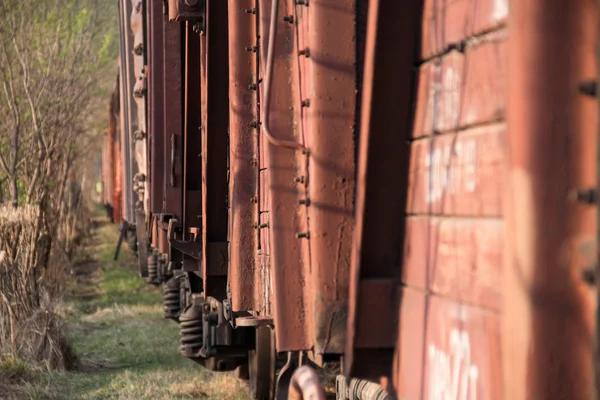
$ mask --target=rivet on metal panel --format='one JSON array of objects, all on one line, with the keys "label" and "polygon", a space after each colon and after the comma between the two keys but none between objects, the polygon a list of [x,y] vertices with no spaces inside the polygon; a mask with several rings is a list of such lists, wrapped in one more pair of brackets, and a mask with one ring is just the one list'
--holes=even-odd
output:
[{"label": "rivet on metal panel", "polygon": [[133,50],[134,54],[135,54],[139,56],[143,54],[143,43],[140,43],[136,45]]},{"label": "rivet on metal panel", "polygon": [[248,46],[244,49],[247,51],[252,52],[257,52],[258,48],[257,46]]},{"label": "rivet on metal panel", "polygon": [[303,232],[299,233],[296,233],[295,237],[298,239],[303,238],[309,239],[310,237],[310,232]]},{"label": "rivet on metal panel", "polygon": [[455,50],[461,53],[464,53],[466,46],[466,42],[464,41],[459,41],[461,42],[450,44],[448,46],[448,50],[450,51]]},{"label": "rivet on metal panel", "polygon": [[283,21],[291,23],[295,22],[294,21],[294,17],[291,15],[287,16],[285,16],[283,17]]},{"label": "rivet on metal panel", "polygon": [[580,93],[591,97],[595,97],[597,93],[597,83],[594,79],[589,81],[585,81],[580,84],[579,89]]},{"label": "rivet on metal panel", "polygon": [[307,180],[305,176],[298,176],[300,177],[296,177],[294,181],[297,183],[305,184]]},{"label": "rivet on metal panel", "polygon": [[310,105],[310,100],[308,99],[306,99],[302,101],[301,104],[302,107],[309,107]]},{"label": "rivet on metal panel", "polygon": [[140,88],[135,90],[134,91],[134,97],[141,98],[146,94],[146,89],[144,88]]},{"label": "rivet on metal panel", "polygon": [[597,267],[595,266],[585,268],[582,272],[582,280],[586,283],[591,286],[596,284],[597,282]]},{"label": "rivet on metal panel", "polygon": [[256,14],[256,8],[253,8],[249,9],[244,9],[245,13],[250,14]]},{"label": "rivet on metal panel", "polygon": [[597,192],[595,188],[588,188],[584,189],[576,189],[572,192],[570,196],[572,200],[587,204],[596,204],[597,200]]},{"label": "rivet on metal panel", "polygon": [[310,58],[310,52],[308,48],[301,50],[297,53],[302,56],[302,55],[308,58],[309,56]]},{"label": "rivet on metal panel", "polygon": [[299,205],[304,205],[309,206],[310,204],[310,199],[306,198],[308,199],[300,199],[299,201]]},{"label": "rivet on metal panel", "polygon": [[135,175],[133,181],[135,182],[139,181],[142,182],[146,181],[146,175],[142,173],[139,173]]},{"label": "rivet on metal panel", "polygon": [[145,132],[141,130],[138,130],[134,132],[134,138],[136,141],[139,140],[143,140],[146,138],[146,134]]}]

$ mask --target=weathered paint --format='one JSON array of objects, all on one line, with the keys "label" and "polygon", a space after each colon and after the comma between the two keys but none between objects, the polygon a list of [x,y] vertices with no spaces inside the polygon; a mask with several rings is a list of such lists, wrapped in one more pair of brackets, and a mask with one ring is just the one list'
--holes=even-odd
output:
[{"label": "weathered paint", "polygon": [[503,165],[503,144],[506,133],[506,124],[494,124],[445,135],[414,141],[411,146],[407,212],[411,214],[426,214],[483,217],[498,217],[502,215]]},{"label": "weathered paint", "polygon": [[421,45],[421,59],[427,59],[436,54],[442,53],[452,45],[456,45],[468,38],[501,28],[506,22],[508,15],[508,6],[509,0],[424,0],[424,4]]},{"label": "weathered paint", "polygon": [[478,308],[472,307],[437,296],[427,296],[427,313],[424,355],[424,382],[423,399],[466,400],[502,399],[500,323],[499,315]]},{"label": "weathered paint", "polygon": [[182,206],[183,130],[183,85],[182,56],[181,47],[183,38],[181,25],[176,22],[169,22],[167,16],[161,14],[163,19],[163,65],[164,81],[162,103],[164,126],[162,131],[163,137],[162,141],[165,166],[163,176],[163,184],[165,192],[163,198],[162,213],[171,215],[181,221],[182,215]]},{"label": "weathered paint", "polygon": [[502,280],[503,224],[502,220],[480,219],[409,217],[407,221],[402,281],[405,285],[441,295],[447,298],[498,312],[502,309]]},{"label": "weathered paint", "polygon": [[[288,351],[312,348],[311,322],[312,316],[304,295],[306,260],[305,256],[307,244],[305,239],[295,239],[295,233],[307,231],[305,214],[299,215],[298,202],[302,188],[295,182],[295,178],[305,174],[302,169],[303,165],[298,165],[295,150],[276,146],[263,139],[259,146],[263,147],[268,169],[268,183],[267,190],[269,213],[263,215],[265,221],[268,217],[269,225],[268,233],[273,289],[273,298],[276,344],[278,351]],[[293,128],[294,112],[291,108],[295,100],[292,85],[291,62],[296,62],[293,55],[295,33],[293,25],[283,21],[283,17],[294,13],[290,3],[286,1],[279,5],[277,19],[273,22],[278,24],[277,39],[275,49],[270,101],[270,116],[268,122],[272,135],[281,140],[299,141],[299,137]],[[259,31],[260,37],[259,50],[262,63],[266,60],[271,19],[271,0],[259,0]],[[261,232],[261,246],[265,239]],[[264,87],[264,83],[261,87],[261,97]]]},{"label": "weathered paint", "polygon": [[597,263],[595,208],[571,200],[569,194],[576,189],[596,186],[597,111],[595,102],[578,92],[581,82],[595,78],[598,23],[598,2],[582,0],[511,1],[508,24],[510,28],[509,47],[508,135],[507,146],[510,157],[507,163],[505,200],[506,230],[503,323],[503,357],[505,398],[513,400],[543,398],[588,399],[596,397],[593,369],[595,295],[581,279],[583,269]]},{"label": "weathered paint", "polygon": [[503,119],[506,106],[506,76],[507,72],[506,51],[506,30],[486,34],[476,41],[467,43],[464,53],[452,51],[439,58],[435,58],[419,67],[416,107],[412,137],[418,137],[435,133],[446,132],[479,124],[487,123]]},{"label": "weathered paint", "polygon": [[[132,156],[136,166],[135,173],[140,173],[148,176],[147,165],[147,139],[136,140],[134,136],[136,131],[143,132],[147,132],[146,115],[147,95],[141,98],[133,97],[135,105],[132,110],[132,115],[130,135],[130,139],[132,143]],[[142,0],[130,0],[131,4],[130,26],[133,33],[133,41],[134,47],[139,43],[143,44],[144,51],[148,46],[144,29],[145,10]],[[147,77],[145,71],[145,53],[139,55],[132,53],[132,76],[138,81],[146,82]],[[142,197],[137,196],[138,200],[142,200],[144,205],[143,209],[149,210],[149,199],[146,181],[141,185],[144,188]]]},{"label": "weathered paint", "polygon": [[202,228],[202,165],[199,161],[202,153],[202,147],[200,106],[201,88],[199,71],[200,67],[200,39],[198,33],[193,31],[192,23],[188,22],[185,25],[185,61],[184,65],[185,71],[184,94],[185,98],[184,105],[184,121],[183,170],[183,227],[188,235],[190,228]]},{"label": "weathered paint", "polygon": [[261,310],[261,289],[264,283],[260,273],[260,267],[256,265],[256,255],[258,248],[258,231],[254,227],[259,218],[258,191],[259,170],[256,161],[258,157],[258,130],[251,125],[257,121],[257,97],[256,90],[250,90],[249,85],[256,84],[257,66],[256,53],[246,51],[245,48],[256,45],[256,16],[244,11],[256,7],[255,0],[229,0],[229,98],[230,143],[229,224],[230,258],[229,280],[233,310]]},{"label": "weathered paint", "polygon": [[[322,0],[305,7],[293,7],[299,37],[294,51],[310,50],[310,57],[299,56],[296,81],[297,90],[293,104],[296,116],[296,129],[310,151],[309,157],[299,157],[299,161],[306,163],[308,183],[305,193],[300,194],[310,201],[309,206],[299,205],[307,210],[307,228],[310,233],[308,258],[310,267],[305,297],[310,299],[314,321],[314,351],[318,354],[342,354],[345,344],[351,243],[353,230],[353,198],[355,189],[354,130],[356,107],[356,80],[355,69],[356,55],[355,36],[351,34],[340,35],[339,32],[351,32],[354,28],[355,0]],[[308,107],[302,107],[301,101],[310,102]]]},{"label": "weathered paint", "polygon": [[133,177],[136,172],[136,166],[133,151],[133,139],[132,128],[137,127],[137,120],[134,120],[134,108],[136,107],[133,97],[133,93],[136,88],[137,84],[133,66],[133,49],[134,45],[131,33],[131,24],[130,17],[132,10],[132,6],[129,0],[120,0],[119,6],[120,50],[119,79],[120,111],[119,115],[120,137],[121,144],[120,148],[121,166],[123,175],[121,180],[122,190],[121,194],[123,219],[132,224],[135,224],[134,205]]},{"label": "weathered paint", "polygon": [[202,181],[202,244],[203,248],[202,271],[204,294],[222,300],[226,297],[226,271],[214,267],[214,263],[219,263],[219,258],[213,259],[214,254],[207,250],[212,246],[226,246],[228,239],[228,213],[226,200],[228,191],[227,176],[227,152],[229,112],[228,97],[228,43],[226,39],[228,27],[227,3],[217,0],[207,0],[206,33],[200,37],[200,77],[201,99],[200,109],[201,113]]},{"label": "weathered paint", "polygon": [[164,105],[164,64],[163,60],[164,52],[164,27],[163,4],[159,1],[149,1],[149,12],[150,19],[149,28],[149,63],[147,72],[149,84],[148,96],[149,100],[149,116],[148,127],[150,171],[150,212],[155,215],[163,212],[163,200],[165,192],[165,177],[167,173],[165,160],[167,160],[164,149],[166,145],[165,136],[165,126],[163,109]]},{"label": "weathered paint", "polygon": [[[350,281],[348,327],[345,357],[345,373],[352,376],[378,379],[383,376],[390,377],[393,372],[394,342],[383,348],[379,346],[359,346],[357,332],[374,333],[381,329],[392,329],[386,324],[380,323],[372,316],[379,314],[399,316],[398,302],[385,300],[378,302],[378,306],[369,313],[360,312],[363,304],[374,301],[360,288],[372,281],[387,281],[391,285],[400,286],[404,216],[409,165],[408,161],[409,147],[405,140],[410,136],[413,107],[413,79],[419,17],[422,5],[420,0],[400,2],[381,0],[370,0],[368,15],[362,105],[357,174],[357,187],[355,213],[355,228],[353,242]],[[363,337],[365,344],[370,341]]]}]

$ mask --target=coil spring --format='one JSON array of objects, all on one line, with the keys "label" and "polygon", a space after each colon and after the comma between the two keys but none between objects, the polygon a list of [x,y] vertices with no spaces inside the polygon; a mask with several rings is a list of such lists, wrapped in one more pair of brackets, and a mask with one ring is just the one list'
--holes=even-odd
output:
[{"label": "coil spring", "polygon": [[167,281],[163,285],[164,318],[178,321],[181,312],[180,284],[178,278],[172,278]]},{"label": "coil spring", "polygon": [[157,255],[153,254],[148,257],[148,275],[147,280],[149,283],[153,283],[157,282],[158,278],[158,274]]},{"label": "coil spring", "polygon": [[181,342],[180,350],[183,355],[190,357],[197,353],[201,348],[203,344],[203,320],[201,308],[192,306],[184,312],[180,314],[179,318],[180,332],[180,344]]}]

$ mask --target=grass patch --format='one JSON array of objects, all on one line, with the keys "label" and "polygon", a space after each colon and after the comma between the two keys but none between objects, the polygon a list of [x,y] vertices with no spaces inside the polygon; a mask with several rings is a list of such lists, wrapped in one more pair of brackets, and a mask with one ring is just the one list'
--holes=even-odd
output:
[{"label": "grass patch", "polygon": [[[118,262],[112,260],[118,233],[117,225],[104,224],[98,227],[82,261],[78,263],[73,271],[76,277],[69,291],[68,301],[69,317],[68,333],[72,349],[78,361],[76,371],[38,373],[36,382],[21,385],[17,399],[75,400],[182,399],[222,399],[243,400],[250,398],[247,389],[230,374],[212,373],[178,354],[178,324],[163,318],[162,299],[159,289],[147,284],[137,273],[137,261],[125,244],[122,248]],[[17,376],[28,373],[18,364],[6,368]]]},{"label": "grass patch", "polygon": [[30,380],[32,375],[32,371],[30,365],[26,362],[14,357],[10,356],[5,359],[0,360],[0,382],[7,382],[14,383],[26,381]]}]

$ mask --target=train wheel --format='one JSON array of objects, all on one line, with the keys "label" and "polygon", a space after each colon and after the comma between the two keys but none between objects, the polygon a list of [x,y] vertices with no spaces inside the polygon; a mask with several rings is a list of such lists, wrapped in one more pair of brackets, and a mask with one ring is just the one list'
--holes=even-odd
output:
[{"label": "train wheel", "polygon": [[250,389],[253,398],[259,400],[274,400],[276,363],[277,356],[275,348],[275,337],[274,332],[269,326],[261,326],[256,329],[256,342],[255,349],[249,352],[248,363],[248,369],[250,381]]}]

